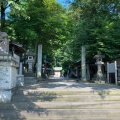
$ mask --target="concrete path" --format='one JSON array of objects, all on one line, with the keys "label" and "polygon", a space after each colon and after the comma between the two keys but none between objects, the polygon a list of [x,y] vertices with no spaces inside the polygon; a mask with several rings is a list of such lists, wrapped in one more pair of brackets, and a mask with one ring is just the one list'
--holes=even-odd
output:
[{"label": "concrete path", "polygon": [[[98,84],[94,83],[84,82],[81,81],[77,82],[76,79],[72,79],[64,78],[63,77],[59,78],[50,77],[49,79],[39,81],[37,84],[40,83],[38,84],[42,87],[36,88],[40,90],[40,89],[49,90],[47,89],[51,90],[55,89],[53,90],[61,90],[59,89],[63,90],[67,89],[65,90],[81,90],[88,91],[92,90],[90,91],[103,90],[108,90],[106,91],[111,90],[118,90],[118,91],[120,90],[120,86],[113,85],[109,84]],[[32,85],[33,87],[37,85],[35,84]]]}]

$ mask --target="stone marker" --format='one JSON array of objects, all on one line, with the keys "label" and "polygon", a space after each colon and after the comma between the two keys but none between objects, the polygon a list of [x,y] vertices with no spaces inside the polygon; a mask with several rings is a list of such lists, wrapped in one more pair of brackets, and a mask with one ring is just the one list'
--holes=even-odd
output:
[{"label": "stone marker", "polygon": [[86,47],[82,46],[81,53],[81,79],[82,81],[86,81],[86,65],[85,52],[85,48]]},{"label": "stone marker", "polygon": [[37,67],[37,78],[41,78],[42,68],[42,45],[38,45],[38,54]]}]

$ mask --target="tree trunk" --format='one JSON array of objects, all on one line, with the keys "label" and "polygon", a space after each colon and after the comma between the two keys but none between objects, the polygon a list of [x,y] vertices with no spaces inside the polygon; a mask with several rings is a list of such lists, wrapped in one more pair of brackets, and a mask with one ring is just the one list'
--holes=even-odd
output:
[{"label": "tree trunk", "polygon": [[4,9],[3,4],[1,4],[1,31],[3,31],[4,33],[5,27],[5,7]]}]

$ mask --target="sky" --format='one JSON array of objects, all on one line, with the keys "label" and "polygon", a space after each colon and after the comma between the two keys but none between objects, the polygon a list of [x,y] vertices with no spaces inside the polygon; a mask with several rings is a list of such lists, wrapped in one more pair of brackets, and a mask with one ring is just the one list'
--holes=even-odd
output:
[{"label": "sky", "polygon": [[74,1],[72,0],[57,0],[57,2],[61,4],[63,7],[67,8],[69,4],[70,3]]},{"label": "sky", "polygon": [[[75,0],[57,0],[57,2],[61,4],[63,7],[68,8],[68,5]],[[6,13],[10,10],[9,7],[6,11]]]}]

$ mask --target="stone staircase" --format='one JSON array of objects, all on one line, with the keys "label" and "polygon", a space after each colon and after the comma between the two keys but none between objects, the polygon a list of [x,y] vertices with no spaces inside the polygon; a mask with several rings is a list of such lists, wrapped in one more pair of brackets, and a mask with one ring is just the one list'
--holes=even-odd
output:
[{"label": "stone staircase", "polygon": [[27,84],[33,84],[37,82],[37,81],[36,77],[24,77],[24,83]]},{"label": "stone staircase", "polygon": [[85,83],[77,83],[73,81],[52,81],[52,82],[48,80],[49,81],[42,81],[38,83],[36,82],[27,84],[23,87],[19,88],[16,92],[16,95],[13,96],[12,101],[11,103],[0,103],[0,120],[120,120],[120,88],[112,85],[96,84],[89,83],[91,84]]},{"label": "stone staircase", "polygon": [[35,77],[35,73],[24,73],[24,76],[27,77]]}]

